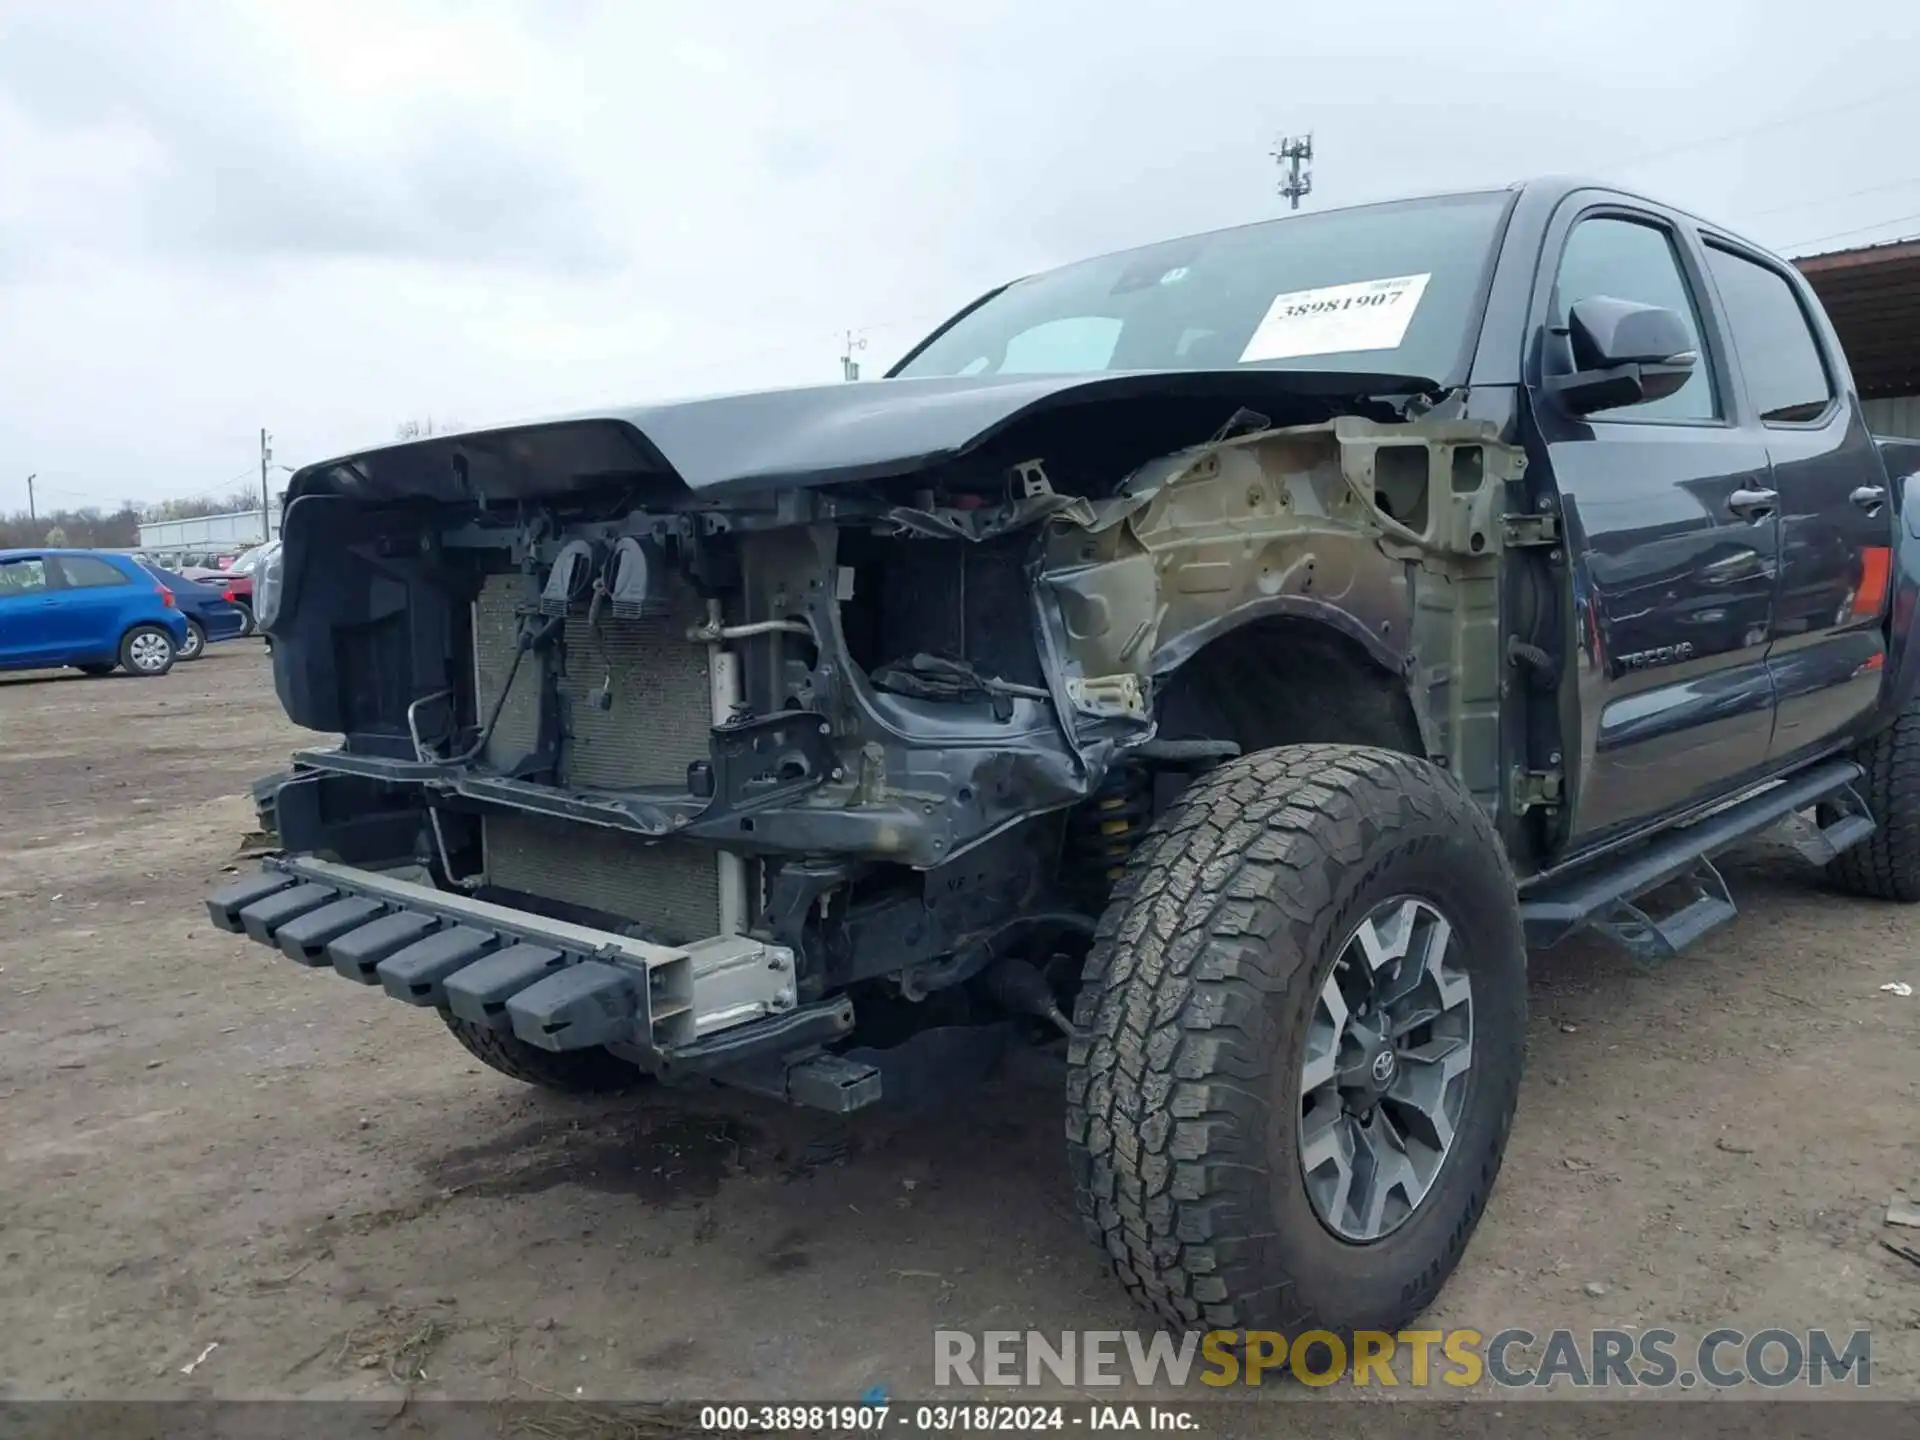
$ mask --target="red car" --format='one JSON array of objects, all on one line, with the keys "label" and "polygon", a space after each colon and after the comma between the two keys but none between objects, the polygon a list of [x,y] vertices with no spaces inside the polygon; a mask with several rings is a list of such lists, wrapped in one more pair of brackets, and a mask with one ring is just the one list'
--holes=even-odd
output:
[{"label": "red car", "polygon": [[[243,636],[254,634],[255,624],[252,601],[253,584],[251,575],[228,576],[222,591],[223,598],[241,610],[244,620]],[[218,583],[213,580],[206,583]]]},{"label": "red car", "polygon": [[279,547],[279,541],[271,541],[244,552],[218,577],[209,576],[204,582],[221,588],[224,599],[241,610],[245,618],[244,636],[255,632],[253,604],[253,577],[258,565],[274,553]]}]

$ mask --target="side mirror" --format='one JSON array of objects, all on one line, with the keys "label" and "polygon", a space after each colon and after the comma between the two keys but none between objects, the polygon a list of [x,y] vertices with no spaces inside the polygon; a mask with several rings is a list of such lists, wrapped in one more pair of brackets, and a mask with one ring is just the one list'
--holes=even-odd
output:
[{"label": "side mirror", "polygon": [[1687,322],[1673,310],[1605,296],[1592,296],[1576,302],[1570,309],[1568,335],[1576,369],[1573,373],[1548,379],[1547,386],[1572,412],[1583,414],[1660,399],[1676,393],[1688,381],[1699,359]]}]

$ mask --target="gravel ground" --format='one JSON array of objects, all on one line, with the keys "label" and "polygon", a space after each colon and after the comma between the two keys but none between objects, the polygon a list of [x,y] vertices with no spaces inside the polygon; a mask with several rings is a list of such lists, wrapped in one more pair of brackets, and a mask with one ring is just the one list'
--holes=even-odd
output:
[{"label": "gravel ground", "polygon": [[[1134,1318],[1075,1225],[1063,1166],[1058,1067],[1038,1056],[938,1111],[831,1118],[716,1090],[587,1104],[536,1094],[470,1061],[434,1019],[210,929],[199,898],[237,868],[250,819],[244,785],[308,739],[279,716],[261,647],[247,640],[155,681],[21,676],[0,683],[0,1397],[804,1397],[845,1402],[875,1384],[907,1396],[931,1385],[931,1330],[1130,1328]],[[1535,959],[1529,1074],[1505,1171],[1484,1224],[1430,1322],[1437,1327],[1872,1328],[1876,1393],[1920,1398],[1920,1269],[1883,1249],[1889,1194],[1920,1185],[1920,1004],[1878,987],[1919,977],[1914,912],[1836,897],[1785,851],[1754,849],[1726,867],[1744,915],[1668,968],[1648,973],[1598,943],[1577,942]]]}]

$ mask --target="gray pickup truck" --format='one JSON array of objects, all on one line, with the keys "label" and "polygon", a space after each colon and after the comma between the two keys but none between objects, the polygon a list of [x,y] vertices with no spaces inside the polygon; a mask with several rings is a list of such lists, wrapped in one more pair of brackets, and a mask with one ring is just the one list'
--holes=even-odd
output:
[{"label": "gray pickup truck", "polygon": [[1560,181],[1291,217],[1105,256],[1011,283],[961,310],[879,382],[726,396],[417,440],[308,466],[291,481],[282,548],[255,581],[280,699],[295,723],[345,737],[256,787],[283,852],[209,900],[216,924],[439,1016],[468,1051],[516,1078],[569,1091],[714,1081],[838,1111],[955,1088],[1009,1043],[1065,1044],[1067,1149],[1081,1215],[1128,1291],[1173,1327],[1393,1328],[1430,1303],[1468,1244],[1498,1171],[1521,1084],[1528,950],[1591,926],[1652,964],[1735,913],[1712,856],[1777,825],[1842,889],[1884,901],[1920,899],[1920,714],[1915,705],[1920,516],[1901,504],[1920,450],[1871,437],[1833,330],[1794,269],[1720,226],[1607,187]]}]

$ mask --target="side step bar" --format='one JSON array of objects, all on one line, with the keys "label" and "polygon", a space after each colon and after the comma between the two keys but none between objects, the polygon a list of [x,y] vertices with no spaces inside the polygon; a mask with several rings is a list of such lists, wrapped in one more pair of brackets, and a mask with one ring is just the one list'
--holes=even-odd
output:
[{"label": "side step bar", "polygon": [[[1548,948],[1582,926],[1592,925],[1647,962],[1662,961],[1736,914],[1736,908],[1710,857],[1735,843],[1760,833],[1814,805],[1827,804],[1840,813],[1829,825],[1795,841],[1802,853],[1820,862],[1870,835],[1875,825],[1853,787],[1864,772],[1851,761],[1831,761],[1659,836],[1646,845],[1545,880],[1523,893],[1520,911],[1529,948]],[[1636,901],[1679,881],[1690,890],[1678,906],[1658,919]]]}]

